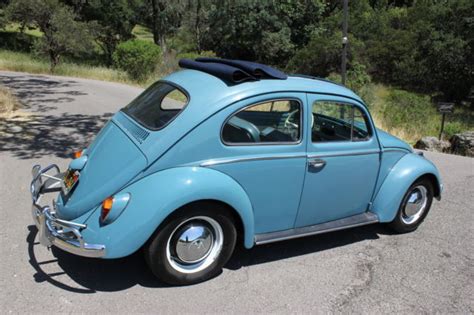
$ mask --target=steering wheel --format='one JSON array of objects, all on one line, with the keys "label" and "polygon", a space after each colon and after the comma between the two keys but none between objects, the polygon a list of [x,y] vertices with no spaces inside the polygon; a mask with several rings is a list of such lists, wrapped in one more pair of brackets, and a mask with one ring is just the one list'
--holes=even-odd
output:
[{"label": "steering wheel", "polygon": [[[297,129],[299,128],[299,125],[295,123],[291,122],[291,121],[296,113],[299,113],[299,109],[289,113],[288,117],[285,119],[284,126],[285,128],[289,128],[291,127]],[[314,124],[314,116],[312,113],[311,118],[311,128],[313,128]]]},{"label": "steering wheel", "polygon": [[295,128],[293,129],[298,129],[299,127],[299,125],[295,123],[291,122],[296,114],[299,113],[300,110],[298,109],[289,113],[287,117],[284,122],[284,128],[288,129]]}]

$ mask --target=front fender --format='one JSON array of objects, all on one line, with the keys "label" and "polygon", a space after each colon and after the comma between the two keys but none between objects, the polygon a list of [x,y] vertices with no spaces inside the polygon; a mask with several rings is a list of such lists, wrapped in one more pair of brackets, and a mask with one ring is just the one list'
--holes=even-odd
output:
[{"label": "front fender", "polygon": [[178,167],[157,172],[143,178],[120,191],[131,195],[130,202],[122,214],[111,224],[101,226],[99,222],[100,212],[98,208],[86,222],[87,227],[84,231],[83,236],[86,241],[91,243],[102,244],[106,246],[106,258],[116,258],[126,256],[136,251],[145,243],[160,224],[175,210],[187,204],[195,201],[209,199],[223,202],[234,208],[242,220],[244,231],[244,244],[248,249],[254,245],[254,217],[251,203],[243,188],[232,178],[216,170],[198,167]]},{"label": "front fender", "polygon": [[404,195],[413,182],[422,176],[427,175],[436,177],[435,190],[440,196],[442,189],[440,175],[435,165],[428,160],[416,154],[405,154],[393,167],[389,174],[385,179],[374,200],[371,208],[373,212],[377,214],[380,222],[391,222],[394,218],[399,208]]}]

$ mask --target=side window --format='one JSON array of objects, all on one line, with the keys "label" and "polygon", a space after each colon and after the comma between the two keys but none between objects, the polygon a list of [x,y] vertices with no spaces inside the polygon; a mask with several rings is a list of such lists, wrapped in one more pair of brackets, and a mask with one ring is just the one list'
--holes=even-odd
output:
[{"label": "side window", "polygon": [[249,106],[231,116],[226,122],[222,130],[222,139],[225,144],[248,144],[269,143],[278,144],[293,143],[298,142],[301,138],[301,119],[302,107],[300,102],[295,100],[275,100]]},{"label": "side window", "polygon": [[325,101],[315,101],[312,106],[313,123],[312,124],[312,142],[319,142],[346,141],[362,141],[367,140],[370,136],[370,131],[367,117],[359,108],[351,104]]}]

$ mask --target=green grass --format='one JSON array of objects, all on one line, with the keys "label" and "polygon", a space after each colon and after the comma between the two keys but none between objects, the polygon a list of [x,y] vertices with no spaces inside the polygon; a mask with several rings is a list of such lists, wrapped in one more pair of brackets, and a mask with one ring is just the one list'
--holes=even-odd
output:
[{"label": "green grass", "polygon": [[[12,33],[20,33],[21,29],[21,25],[18,23],[10,23],[4,27],[4,31]],[[36,37],[42,37],[43,35],[43,33],[37,28],[30,28],[26,27],[23,32],[25,34],[30,35]]]},{"label": "green grass", "polygon": [[[412,144],[425,136],[438,136],[441,124],[441,116],[432,102],[429,96],[405,91],[382,85],[372,85],[372,95],[367,102],[377,127],[387,131],[392,134],[397,136]],[[474,130],[474,112],[467,106],[458,105],[455,109],[453,114],[447,115],[446,120],[444,134],[444,138],[448,139],[454,134],[469,130]]]},{"label": "green grass", "polygon": [[148,41],[154,42],[153,41],[153,35],[147,27],[141,25],[137,25],[133,28],[132,33],[137,39]]},{"label": "green grass", "polygon": [[[91,66],[73,63],[65,62],[58,65],[54,74],[64,76],[77,77],[117,82],[137,85],[138,83],[129,79],[126,73],[115,69],[97,66]],[[50,66],[47,60],[33,56],[27,53],[14,52],[6,50],[0,50],[0,70],[4,70],[42,74],[50,74],[49,70]]]}]

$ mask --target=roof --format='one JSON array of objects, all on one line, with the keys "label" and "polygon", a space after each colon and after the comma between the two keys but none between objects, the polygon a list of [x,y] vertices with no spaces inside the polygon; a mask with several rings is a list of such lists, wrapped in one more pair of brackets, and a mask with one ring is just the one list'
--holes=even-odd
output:
[{"label": "roof", "polygon": [[239,100],[253,96],[262,94],[280,92],[302,92],[337,95],[347,97],[363,103],[360,97],[356,95],[353,91],[341,85],[329,81],[311,78],[296,76],[289,76],[284,80],[274,80],[270,79],[254,81],[248,81],[234,85],[229,85],[220,79],[210,74],[196,70],[185,69],[172,74],[162,79],[174,83],[180,86],[188,92],[190,96],[190,104],[197,102],[203,104],[209,104],[205,107],[222,107]]}]

